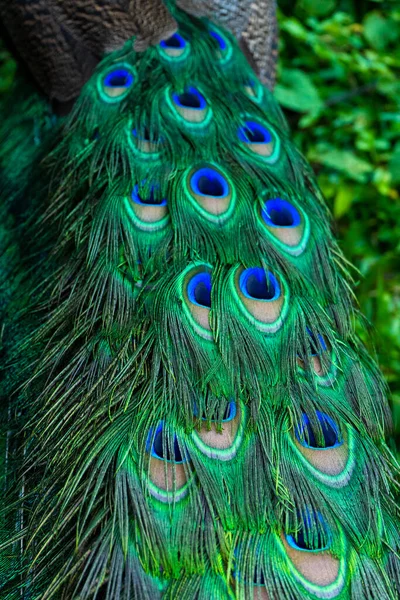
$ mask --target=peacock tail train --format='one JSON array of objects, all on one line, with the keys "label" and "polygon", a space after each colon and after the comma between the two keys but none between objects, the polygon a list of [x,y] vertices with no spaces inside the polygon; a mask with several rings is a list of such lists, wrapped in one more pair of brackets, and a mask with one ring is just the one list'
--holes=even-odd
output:
[{"label": "peacock tail train", "polygon": [[0,554],[0,597],[5,600],[157,600],[244,600],[394,600],[400,597],[399,519],[395,461],[384,441],[391,427],[385,388],[378,369],[355,335],[356,311],[346,263],[332,235],[330,217],[308,164],[290,141],[290,132],[270,91],[259,82],[231,33],[209,21],[173,8],[179,31],[157,46],[136,54],[131,44],[106,56],[82,91],[70,116],[56,119],[39,96],[14,93],[0,132],[2,268],[2,348],[5,367],[1,385],[3,501]]}]

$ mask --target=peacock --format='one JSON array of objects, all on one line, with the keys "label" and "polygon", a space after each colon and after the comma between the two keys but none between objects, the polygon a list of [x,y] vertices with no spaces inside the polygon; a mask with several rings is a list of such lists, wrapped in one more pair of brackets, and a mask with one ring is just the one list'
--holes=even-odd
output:
[{"label": "peacock", "polygon": [[386,386],[376,365],[356,335],[357,312],[349,267],[334,238],[330,215],[309,165],[292,143],[289,128],[272,93],[277,55],[276,7],[273,0],[135,1],[17,1],[0,5],[4,25],[25,69],[4,105],[0,133],[2,378],[1,383],[1,478],[0,597],[5,600],[334,600],[394,600],[400,597],[398,466],[385,441],[391,425]]}]

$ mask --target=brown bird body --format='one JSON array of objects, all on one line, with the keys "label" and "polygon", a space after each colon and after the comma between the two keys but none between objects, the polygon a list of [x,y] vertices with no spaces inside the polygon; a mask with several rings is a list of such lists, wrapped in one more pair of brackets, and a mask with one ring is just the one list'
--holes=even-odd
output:
[{"label": "brown bird body", "polygon": [[[113,51],[121,47],[131,38],[135,36],[135,50],[140,51],[169,37],[176,31],[177,26],[163,0],[0,0],[0,17],[13,46],[41,89],[49,99],[65,105],[69,104],[78,96],[83,85],[89,78],[95,66],[105,53]],[[242,48],[263,82],[272,90],[275,80],[277,52],[276,0],[259,0],[255,3],[248,0],[178,0],[177,5],[193,14],[210,18],[230,29],[240,41]]]},{"label": "brown bird body", "polygon": [[94,67],[104,54],[120,47],[129,39],[136,35],[135,48],[139,51],[172,35],[177,28],[176,23],[161,0],[61,0],[0,0],[0,17],[16,49],[42,90],[50,99],[65,103],[77,97],[82,86],[90,76]]}]

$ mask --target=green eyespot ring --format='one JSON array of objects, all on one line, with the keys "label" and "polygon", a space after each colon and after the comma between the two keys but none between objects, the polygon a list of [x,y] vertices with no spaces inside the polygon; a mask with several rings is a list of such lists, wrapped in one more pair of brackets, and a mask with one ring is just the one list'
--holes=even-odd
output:
[{"label": "green eyespot ring", "polygon": [[230,61],[232,57],[233,53],[233,49],[231,44],[226,36],[220,31],[214,29],[210,31],[210,35],[216,43],[217,51],[217,59],[219,64],[223,65]]},{"label": "green eyespot ring", "polygon": [[230,287],[233,295],[242,313],[260,332],[274,334],[281,328],[288,313],[289,307],[289,289],[286,283],[282,277],[278,277],[260,267],[255,267],[247,269],[243,267],[238,267],[232,273],[230,279]]},{"label": "green eyespot ring", "polygon": [[207,126],[211,121],[213,114],[212,109],[202,92],[193,85],[187,87],[180,93],[172,92],[170,88],[166,89],[165,94],[166,102],[169,109],[181,124],[192,131],[196,131]]},{"label": "green eyespot ring", "polygon": [[155,232],[163,229],[169,224],[170,220],[166,198],[158,199],[156,196],[156,185],[152,186],[147,198],[143,199],[139,193],[139,185],[135,184],[130,197],[125,198],[125,205],[129,216],[137,228],[143,231]]},{"label": "green eyespot ring", "polygon": [[212,459],[226,462],[232,460],[237,454],[243,443],[246,420],[246,414],[245,407],[238,403],[234,403],[234,411],[231,412],[230,418],[222,421],[222,434],[216,431],[215,423],[211,422],[211,429],[208,429],[204,423],[200,431],[192,431],[192,438],[195,445],[203,454]]},{"label": "green eyespot ring", "polygon": [[135,78],[135,71],[131,66],[123,63],[117,65],[113,65],[106,73],[99,76],[97,82],[98,91],[102,99],[108,103],[118,103],[129,94],[134,84]]},{"label": "green eyespot ring", "polygon": [[178,62],[182,61],[186,59],[190,51],[190,46],[188,42],[177,32],[169,38],[160,42],[159,47],[159,52],[162,57],[167,60],[171,62]]},{"label": "green eyespot ring", "polygon": [[211,304],[212,269],[210,265],[199,263],[193,263],[186,268],[181,275],[178,282],[183,303],[183,309],[189,321],[198,335],[204,339],[213,342],[213,337],[209,319]]},{"label": "green eyespot ring", "polygon": [[270,124],[265,123],[258,119],[244,117],[242,122],[237,131],[237,136],[242,148],[246,153],[250,153],[255,160],[270,164],[274,164],[279,159],[281,146],[280,139],[274,129]]},{"label": "green eyespot ring", "polygon": [[[309,593],[322,600],[332,600],[342,592],[346,582],[347,549],[346,540],[342,530],[339,530],[338,539],[335,540],[335,546],[340,548],[340,558],[338,558],[326,548],[315,551],[305,551],[290,543],[283,534],[278,541],[279,549],[283,558],[286,558],[289,571],[296,581]],[[313,568],[318,559],[318,568]]]},{"label": "green eyespot ring", "polygon": [[221,167],[212,165],[206,165],[202,167],[193,169],[188,169],[184,178],[185,192],[193,207],[206,219],[215,223],[220,224],[227,220],[233,213],[236,201],[236,193],[234,187]]},{"label": "green eyespot ring", "polygon": [[193,479],[193,473],[188,479],[188,474],[184,467],[185,463],[190,462],[190,456],[185,445],[178,438],[176,434],[165,439],[164,422],[160,421],[156,427],[151,427],[148,433],[146,443],[146,452],[149,457],[149,473],[146,477],[148,490],[155,499],[163,503],[174,503],[180,501],[187,495],[189,487]]},{"label": "green eyespot ring", "polygon": [[256,214],[262,228],[274,244],[278,246],[280,250],[295,257],[300,256],[306,249],[310,236],[310,223],[308,217],[305,212],[299,209],[294,203],[279,197],[273,197],[262,201],[262,207],[255,206]]}]

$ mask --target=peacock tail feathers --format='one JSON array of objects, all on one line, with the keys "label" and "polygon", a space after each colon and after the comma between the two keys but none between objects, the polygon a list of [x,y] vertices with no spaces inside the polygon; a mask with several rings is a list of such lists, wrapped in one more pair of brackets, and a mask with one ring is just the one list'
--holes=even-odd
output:
[{"label": "peacock tail feathers", "polygon": [[330,217],[308,164],[292,144],[288,127],[270,91],[256,77],[231,33],[205,19],[174,9],[179,31],[157,46],[136,54],[131,43],[103,59],[67,118],[52,117],[43,101],[31,95],[24,121],[17,104],[1,131],[2,209],[7,232],[1,262],[5,290],[3,348],[7,365],[2,385],[4,495],[1,590],[3,598],[80,599],[282,599],[393,600],[400,595],[399,522],[395,461],[384,441],[390,429],[390,415],[382,376],[354,333],[355,310],[349,269],[332,234]]}]

